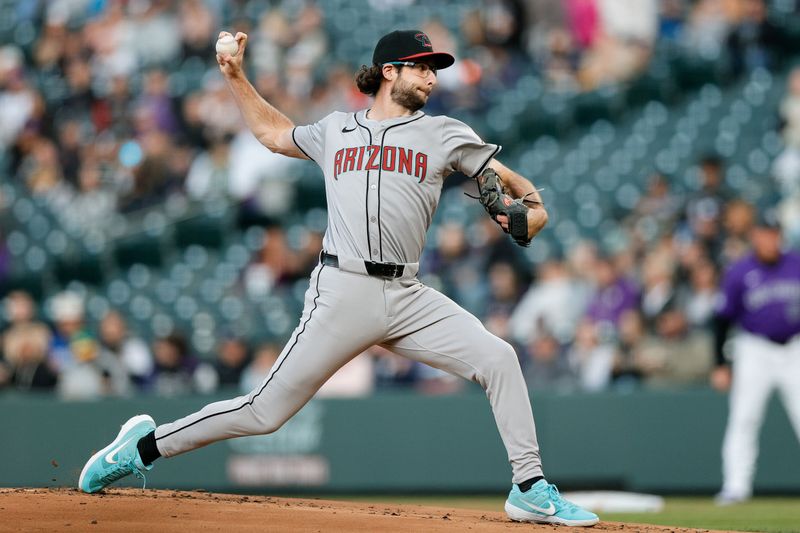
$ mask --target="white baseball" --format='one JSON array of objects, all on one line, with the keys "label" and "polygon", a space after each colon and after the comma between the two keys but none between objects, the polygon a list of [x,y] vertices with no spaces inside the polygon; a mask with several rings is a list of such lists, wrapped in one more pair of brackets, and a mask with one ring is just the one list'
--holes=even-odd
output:
[{"label": "white baseball", "polygon": [[215,48],[217,53],[222,55],[227,54],[234,56],[238,51],[238,45],[236,41],[233,36],[229,35],[224,35],[217,40]]}]

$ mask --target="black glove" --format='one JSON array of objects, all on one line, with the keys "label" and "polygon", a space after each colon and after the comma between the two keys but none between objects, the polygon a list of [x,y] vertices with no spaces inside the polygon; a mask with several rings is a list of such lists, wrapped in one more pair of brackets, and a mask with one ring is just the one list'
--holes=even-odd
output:
[{"label": "black glove", "polygon": [[516,243],[525,247],[529,246],[532,239],[528,237],[527,212],[529,208],[523,203],[523,199],[514,199],[506,193],[501,179],[494,169],[487,167],[481,175],[477,178],[479,190],[479,195],[478,199],[492,219],[496,221],[499,214],[508,217],[508,229],[503,228],[505,232],[510,234]]}]

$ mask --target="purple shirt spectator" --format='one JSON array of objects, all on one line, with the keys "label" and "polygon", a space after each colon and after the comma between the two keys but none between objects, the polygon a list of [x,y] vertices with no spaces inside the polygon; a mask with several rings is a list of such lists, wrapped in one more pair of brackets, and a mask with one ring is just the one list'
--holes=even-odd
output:
[{"label": "purple shirt spectator", "polygon": [[793,252],[784,252],[776,264],[766,264],[757,260],[754,254],[749,254],[731,267],[725,275],[717,308],[718,315],[739,324],[741,328],[751,333],[765,337],[777,343],[783,344],[800,333],[800,254]]},{"label": "purple shirt spectator", "polygon": [[639,304],[639,291],[637,287],[632,281],[620,277],[607,286],[599,287],[591,298],[586,315],[594,323],[605,322],[617,325],[623,313],[628,310],[637,309]]}]

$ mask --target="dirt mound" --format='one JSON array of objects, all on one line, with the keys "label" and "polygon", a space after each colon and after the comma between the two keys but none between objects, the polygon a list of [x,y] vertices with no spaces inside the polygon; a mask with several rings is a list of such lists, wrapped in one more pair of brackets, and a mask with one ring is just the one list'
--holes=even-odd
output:
[{"label": "dirt mound", "polygon": [[[243,532],[247,531],[292,532],[444,532],[555,531],[561,532],[578,531],[588,532],[586,528],[571,528],[512,523],[501,513],[411,505],[395,505],[284,498],[157,490],[113,489],[97,495],[86,495],[74,489],[0,489],[0,531],[79,531],[110,532],[151,531],[160,533],[198,531]],[[588,531],[607,530],[637,532],[685,532],[697,530],[604,522]]]}]

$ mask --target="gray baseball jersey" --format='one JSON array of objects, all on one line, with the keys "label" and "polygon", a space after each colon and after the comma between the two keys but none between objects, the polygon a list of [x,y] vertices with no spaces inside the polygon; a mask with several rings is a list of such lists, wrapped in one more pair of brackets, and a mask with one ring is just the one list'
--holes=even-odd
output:
[{"label": "gray baseball jersey", "polygon": [[[246,396],[208,405],[198,412],[156,429],[156,442],[161,455],[170,457],[222,439],[273,432],[302,407],[334,372],[367,347],[379,344],[394,352],[479,383],[486,392],[511,464],[515,484],[543,474],[529,397],[516,354],[509,344],[487,331],[479,321],[447,297],[416,280],[418,262],[441,191],[443,180],[455,170],[476,177],[500,148],[483,142],[467,125],[447,117],[430,117],[419,111],[410,116],[381,121],[368,119],[366,110],[353,114],[333,113],[314,125],[293,128],[294,143],[324,170],[329,222],[323,243],[325,253],[338,256],[338,265],[322,262],[312,273],[300,322],[264,382]],[[404,264],[402,275],[395,277],[368,276],[365,261]]]},{"label": "gray baseball jersey", "polygon": [[334,112],[315,124],[294,128],[293,137],[298,147],[321,167],[324,173],[328,203],[328,226],[323,245],[326,251],[344,257],[358,258],[381,262],[417,263],[424,245],[426,233],[438,203],[443,181],[451,172],[460,171],[469,176],[477,176],[500,149],[497,145],[484,143],[467,124],[445,116],[430,117],[419,110],[411,116],[379,121],[368,119],[366,110],[355,113]]}]

